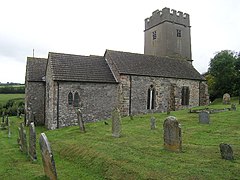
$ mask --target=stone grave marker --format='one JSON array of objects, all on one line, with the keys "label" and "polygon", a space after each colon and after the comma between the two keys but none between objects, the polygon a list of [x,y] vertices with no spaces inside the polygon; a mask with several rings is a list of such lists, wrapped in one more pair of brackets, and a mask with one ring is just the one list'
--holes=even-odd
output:
[{"label": "stone grave marker", "polygon": [[44,168],[45,175],[50,179],[53,180],[57,180],[57,173],[54,159],[49,142],[45,133],[41,133],[39,141],[41,153],[42,159],[43,164]]},{"label": "stone grave marker", "polygon": [[80,129],[81,132],[86,132],[85,129],[85,127],[83,119],[82,113],[80,109],[77,109],[77,114],[78,122]]},{"label": "stone grave marker", "polygon": [[223,96],[223,104],[230,104],[230,95],[227,93],[226,92]]},{"label": "stone grave marker", "polygon": [[11,136],[10,121],[9,119],[8,122],[8,126],[7,124],[8,128],[8,138],[12,137]]},{"label": "stone grave marker", "polygon": [[150,126],[151,130],[157,129],[156,128],[156,121],[155,117],[151,117],[150,122]]},{"label": "stone grave marker", "polygon": [[167,151],[168,150],[176,152],[181,152],[182,150],[182,141],[181,128],[177,120],[174,116],[168,116],[164,122],[163,126],[164,130],[164,147]]},{"label": "stone grave marker", "polygon": [[2,115],[2,123],[4,123],[5,116],[5,112],[3,110]]},{"label": "stone grave marker", "polygon": [[34,122],[30,123],[29,130],[29,152],[30,158],[33,160],[31,161],[35,161],[37,160],[36,147],[36,133],[34,123],[32,123]]},{"label": "stone grave marker", "polygon": [[231,109],[232,111],[236,111],[236,104],[231,104]]},{"label": "stone grave marker", "polygon": [[20,123],[20,144],[21,142],[20,146],[21,145],[20,149],[23,153],[28,154],[27,140],[26,131],[24,128],[24,127],[23,123]]},{"label": "stone grave marker", "polygon": [[22,136],[21,132],[21,128],[19,127],[18,126],[18,131],[19,137],[17,138],[17,142],[19,146],[19,148],[22,152],[22,142],[21,141],[22,137],[20,136]]},{"label": "stone grave marker", "polygon": [[201,111],[199,114],[199,123],[202,124],[209,124],[210,122],[209,112],[205,111]]},{"label": "stone grave marker", "polygon": [[120,112],[118,108],[115,108],[112,113],[112,136],[118,138],[121,136],[121,117]]},{"label": "stone grave marker", "polygon": [[8,122],[9,118],[7,113],[6,118],[6,123],[5,121],[6,126],[8,126]]},{"label": "stone grave marker", "polygon": [[231,146],[228,144],[222,143],[218,146],[220,147],[220,151],[222,159],[229,160],[233,160],[234,159],[233,155],[233,151]]}]

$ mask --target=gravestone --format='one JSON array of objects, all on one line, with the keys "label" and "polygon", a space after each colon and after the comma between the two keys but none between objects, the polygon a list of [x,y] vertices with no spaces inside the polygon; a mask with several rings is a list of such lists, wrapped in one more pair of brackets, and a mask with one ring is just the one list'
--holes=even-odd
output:
[{"label": "gravestone", "polygon": [[150,126],[151,130],[157,129],[156,128],[156,121],[155,117],[151,117],[150,122]]},{"label": "gravestone", "polygon": [[8,126],[7,124],[8,128],[8,138],[12,137],[11,136],[10,121],[9,119],[8,122]]},{"label": "gravestone", "polygon": [[3,110],[2,115],[2,123],[4,123],[5,116],[5,112]]},{"label": "gravestone", "polygon": [[21,129],[22,128],[18,127],[18,131],[19,137],[17,138],[17,142],[19,146],[19,148],[22,152],[22,143],[21,141],[22,137],[21,139],[22,134],[21,133]]},{"label": "gravestone", "polygon": [[120,112],[118,108],[115,108],[112,113],[112,136],[118,138],[121,136],[121,117]]},{"label": "gravestone", "polygon": [[236,111],[236,104],[231,104],[231,109],[232,111]]},{"label": "gravestone", "polygon": [[230,104],[230,95],[227,93],[226,92],[223,96],[223,104]]},{"label": "gravestone", "polygon": [[202,124],[209,124],[210,122],[209,112],[203,111],[199,113],[199,123]]},{"label": "gravestone", "polygon": [[23,153],[28,154],[27,142],[26,129],[25,131],[23,123],[20,123],[20,130],[19,128],[20,132],[20,136],[19,134],[20,138],[20,147],[21,145],[20,149]]},{"label": "gravestone", "polygon": [[222,159],[231,160],[235,159],[234,158],[233,155],[233,151],[231,146],[228,144],[221,143],[219,146],[220,147],[220,151]]},{"label": "gravestone", "polygon": [[164,147],[167,151],[168,150],[176,152],[181,152],[182,150],[182,143],[181,128],[177,120],[174,116],[168,116],[164,122],[163,126],[164,130]]},{"label": "gravestone", "polygon": [[46,133],[41,133],[39,141],[41,153],[42,159],[43,164],[44,168],[45,175],[50,179],[53,180],[57,180],[57,173],[55,165],[54,157],[53,156],[49,142],[45,134]]},{"label": "gravestone", "polygon": [[78,122],[80,129],[81,132],[86,132],[85,129],[83,118],[82,113],[80,109],[77,109],[77,114]]},{"label": "gravestone", "polygon": [[32,123],[34,122],[30,123],[29,130],[29,152],[30,158],[34,161],[38,160],[37,159],[36,148],[36,133],[34,123]]},{"label": "gravestone", "polygon": [[8,113],[6,116],[6,120],[5,125],[8,126],[8,122],[9,120]]}]

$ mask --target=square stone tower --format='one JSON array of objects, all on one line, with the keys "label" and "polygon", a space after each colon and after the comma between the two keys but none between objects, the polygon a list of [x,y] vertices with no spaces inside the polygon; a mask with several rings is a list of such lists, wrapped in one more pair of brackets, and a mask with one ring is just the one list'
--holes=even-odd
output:
[{"label": "square stone tower", "polygon": [[185,13],[179,11],[173,10],[168,9],[170,8],[165,8],[161,10],[162,11],[157,10],[153,12],[150,18],[145,19],[145,28],[144,33],[145,37],[144,50],[144,54],[150,55],[161,56],[166,56],[176,58],[180,58],[188,60],[191,64],[192,60],[191,49],[190,25],[189,15]]}]

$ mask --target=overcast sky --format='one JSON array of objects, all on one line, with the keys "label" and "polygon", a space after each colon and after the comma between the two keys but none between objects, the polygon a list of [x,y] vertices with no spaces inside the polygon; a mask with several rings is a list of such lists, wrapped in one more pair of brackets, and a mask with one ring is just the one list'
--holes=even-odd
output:
[{"label": "overcast sky", "polygon": [[25,69],[27,56],[33,56],[33,48],[35,51],[35,57],[40,57],[47,58],[49,52],[55,52],[76,54],[83,55],[104,55],[105,50],[107,49],[139,53],[143,53],[144,49],[144,19],[151,16],[153,11],[167,7],[190,14],[193,66],[201,73],[206,72],[208,68],[209,62],[216,52],[227,49],[229,50],[240,51],[240,40],[239,36],[240,30],[240,0],[203,0],[199,1],[187,0],[92,0],[0,0],[0,7],[0,82],[15,82],[24,83],[25,79]]}]

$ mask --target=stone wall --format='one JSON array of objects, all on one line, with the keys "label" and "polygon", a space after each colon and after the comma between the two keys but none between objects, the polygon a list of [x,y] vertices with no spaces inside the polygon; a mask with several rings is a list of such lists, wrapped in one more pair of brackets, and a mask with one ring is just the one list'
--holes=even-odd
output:
[{"label": "stone wall", "polygon": [[110,118],[113,108],[117,106],[117,84],[95,83],[68,82],[53,82],[48,84],[52,87],[49,87],[49,105],[47,102],[48,108],[48,121],[47,125],[48,129],[52,129],[59,128],[67,126],[77,125],[77,120],[76,107],[68,104],[68,95],[71,91],[73,95],[77,92],[80,96],[80,100],[79,107],[82,108],[83,118],[85,122],[89,122],[96,121],[103,119]]},{"label": "stone wall", "polygon": [[27,122],[31,122],[32,121],[37,125],[44,125],[45,117],[45,82],[33,82],[35,81],[29,82],[30,81],[26,82],[25,93],[25,102],[26,118]]},{"label": "stone wall", "polygon": [[200,106],[204,106],[209,105],[209,99],[208,86],[206,82],[201,82],[200,85]]},{"label": "stone wall", "polygon": [[79,105],[82,109],[83,117],[84,121],[89,122],[109,118],[113,109],[113,108],[117,106],[117,84],[96,83],[66,82],[60,82],[59,85],[59,127],[69,126],[72,125],[76,125],[78,121],[77,120],[76,107],[68,104],[68,95],[71,91],[73,95],[77,91],[80,96],[80,103]]},{"label": "stone wall", "polygon": [[[156,77],[136,76],[122,75],[121,78],[121,86],[120,84],[122,94],[121,99],[121,109],[122,115],[126,115],[144,113],[150,113],[151,111],[156,112],[166,112],[170,108],[173,110],[177,110],[189,107],[198,106],[199,104],[199,81],[179,79],[166,78]],[[154,110],[147,110],[147,95],[148,89],[152,84],[155,89],[156,93],[155,106]],[[182,96],[181,91],[183,86],[188,86],[190,90],[189,105],[187,106],[181,106]],[[130,108],[129,106],[130,103]]]}]

